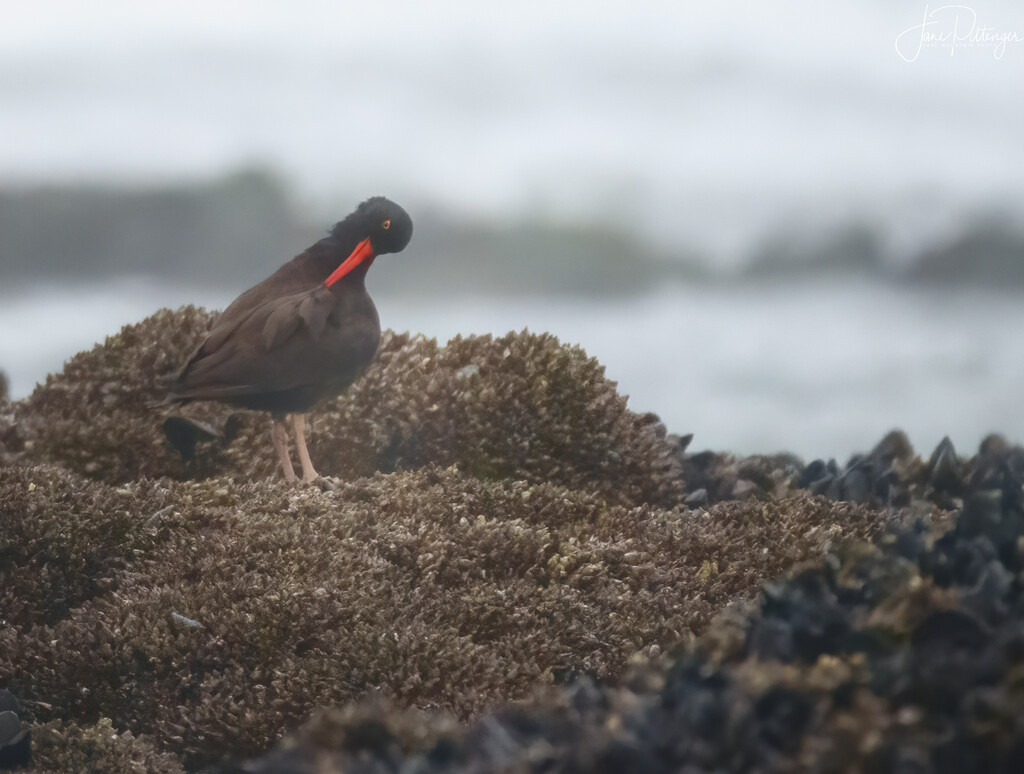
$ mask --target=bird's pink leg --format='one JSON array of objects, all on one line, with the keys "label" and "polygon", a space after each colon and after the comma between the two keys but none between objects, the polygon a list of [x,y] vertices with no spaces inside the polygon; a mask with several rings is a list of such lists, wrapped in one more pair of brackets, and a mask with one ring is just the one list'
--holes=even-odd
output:
[{"label": "bird's pink leg", "polygon": [[292,483],[297,480],[290,458],[288,444],[287,428],[283,421],[272,419],[272,436],[274,445],[280,460],[284,476],[287,482]]},{"label": "bird's pink leg", "polygon": [[305,436],[305,419],[304,414],[293,414],[292,420],[296,438],[296,445],[303,473],[303,481],[309,483],[314,481],[320,476],[313,467],[306,443]]}]

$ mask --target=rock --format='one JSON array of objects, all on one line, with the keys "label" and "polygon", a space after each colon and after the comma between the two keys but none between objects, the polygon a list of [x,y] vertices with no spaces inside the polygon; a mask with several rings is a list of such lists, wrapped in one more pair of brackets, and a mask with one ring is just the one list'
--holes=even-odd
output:
[{"label": "rock", "polygon": [[823,459],[818,459],[813,461],[809,464],[801,471],[796,480],[796,485],[801,488],[808,489],[813,489],[815,485],[823,480],[828,479],[836,475],[837,471],[835,460],[830,460],[828,464]]},{"label": "rock", "polygon": [[672,434],[668,435],[669,440],[673,442],[677,445],[677,450],[679,454],[684,453],[691,443],[693,439],[693,434],[692,433],[679,436]]},{"label": "rock", "polygon": [[874,448],[868,456],[874,463],[877,468],[887,469],[897,462],[908,462],[914,457],[914,450],[906,434],[900,430],[893,430],[888,433]]},{"label": "rock", "polygon": [[12,692],[7,689],[0,689],[0,712],[12,712],[16,714],[22,712],[20,703]]},{"label": "rock", "polygon": [[730,455],[706,451],[682,456],[683,477],[694,491],[703,489],[707,492],[708,502],[717,502],[754,496],[769,496],[784,497],[790,493],[803,466],[799,459],[789,454],[767,455],[755,455],[744,458],[736,458]]},{"label": "rock", "polygon": [[26,766],[31,763],[31,731],[25,727],[19,716],[22,710],[20,703],[11,691],[5,689],[0,689],[0,769],[13,769],[17,767]]},{"label": "rock", "polygon": [[[185,774],[185,768],[177,756],[157,750],[149,738],[115,727],[107,717],[96,721],[79,723],[56,720],[36,725],[34,729],[33,771],[51,773],[87,772],[94,774]],[[224,767],[223,774],[239,774],[241,769]]]},{"label": "rock", "polygon": [[[563,345],[552,335],[523,332],[498,336],[455,337],[443,348],[433,340],[385,331],[375,364],[342,396],[321,402],[310,414],[310,451],[322,475],[344,479],[433,465],[453,466],[482,479],[515,478],[601,491],[605,497],[625,505],[651,504],[669,507],[683,503],[685,488],[678,440],[669,438],[657,415],[632,413],[599,363],[577,347]],[[62,373],[53,375],[28,398],[13,405],[26,441],[29,462],[52,462],[106,483],[122,483],[145,477],[198,478],[222,476],[248,481],[277,475],[276,455],[266,437],[267,415],[236,411],[214,403],[189,404],[167,421],[160,413],[165,384],[212,323],[213,314],[187,306],[177,311],[163,310],[67,361]],[[227,444],[211,441],[220,426]]]},{"label": "rock", "polygon": [[961,482],[958,461],[954,447],[948,436],[945,436],[936,448],[930,458],[928,464],[928,475],[930,484],[938,491],[950,494],[958,494],[961,487]]},{"label": "rock", "polygon": [[1024,449],[1018,446],[1012,446],[1001,436],[993,434],[985,438],[980,445],[979,452],[971,464],[973,470],[968,479],[967,489],[973,491],[997,489],[1004,492],[1004,496],[1020,499],[1021,489],[1020,485],[1024,478]]},{"label": "rock", "polygon": [[873,476],[874,470],[868,465],[860,463],[843,474],[840,480],[840,487],[839,496],[835,499],[846,500],[858,503],[866,503],[871,502],[874,496],[875,483]]},{"label": "rock", "polygon": [[704,451],[696,453],[684,455],[682,460],[684,477],[687,482],[694,490],[703,489],[708,493],[708,497],[711,502],[727,498],[735,484],[735,475],[723,475],[722,470],[732,460],[728,456],[709,451]]},{"label": "rock", "polygon": [[737,460],[736,467],[737,478],[751,481],[763,495],[784,496],[794,489],[796,480],[804,467],[802,460],[791,454],[784,453],[773,455],[755,455]]},{"label": "rock", "polygon": [[705,505],[708,501],[708,494],[706,489],[701,488],[693,491],[685,499],[684,504],[690,507]]},{"label": "rock", "polygon": [[1003,512],[1002,508],[1003,494],[1002,490],[996,489],[991,489],[971,493],[964,501],[963,512],[958,526],[964,535],[975,536],[998,530],[1003,518]]},{"label": "rock", "polygon": [[[637,665],[634,673],[617,680],[548,687],[511,710],[490,710],[445,742],[443,756],[433,757],[437,738],[428,731],[423,742],[400,728],[402,715],[392,712],[375,715],[394,734],[387,750],[361,758],[343,746],[348,730],[312,727],[299,733],[297,744],[268,755],[252,769],[261,772],[336,772],[390,770],[465,772],[501,770],[605,770],[639,767],[646,771],[1017,771],[1024,750],[1023,703],[1017,677],[1024,659],[1024,589],[1016,580],[1024,566],[1019,546],[1024,534],[1019,502],[1002,491],[978,498],[971,517],[964,511],[953,529],[932,529],[919,522],[900,529],[879,547],[850,544],[783,581],[765,587],[757,611],[723,616],[724,633],[714,624],[693,649],[677,650],[672,658]],[[737,621],[744,647],[734,646]],[[306,761],[290,769],[283,761]]]},{"label": "rock", "polygon": [[187,628],[202,628],[202,623],[193,619],[187,617],[176,612],[172,612],[171,617],[175,622]]},{"label": "rock", "polygon": [[20,735],[21,731],[21,724],[18,715],[12,711],[0,712],[0,748],[5,747],[11,744],[15,737]]},{"label": "rock", "polygon": [[889,433],[866,455],[858,454],[851,456],[844,468],[839,469],[833,459],[826,464],[823,460],[816,460],[801,470],[793,481],[796,487],[809,489],[812,493],[825,496],[830,499],[902,508],[911,502],[914,487],[918,485],[921,465],[905,433],[895,429]]},{"label": "rock", "polygon": [[732,499],[741,500],[753,496],[758,490],[757,485],[752,481],[744,479],[739,479],[735,484],[731,493]]},{"label": "rock", "polygon": [[[31,730],[21,726],[14,715],[17,732],[5,742],[0,743],[0,769],[14,769],[25,766],[29,766],[32,762],[32,737]],[[0,713],[0,734],[6,733],[4,715],[13,716],[13,713]]]},{"label": "rock", "polygon": [[332,477],[321,486],[294,488],[277,481],[263,417],[219,407],[187,406],[169,428],[190,463],[167,441],[159,384],[210,322],[210,314],[186,309],[161,313],[71,360],[28,399],[0,406],[24,444],[0,466],[0,683],[17,689],[31,715],[0,691],[0,738],[31,738],[37,771],[165,772],[242,770],[269,772],[495,771],[821,771],[914,769],[1017,771],[1024,748],[1024,704],[1016,677],[1024,660],[1023,451],[994,436],[971,461],[958,461],[950,443],[924,464],[898,430],[845,466],[778,455],[687,454],[689,439],[669,435],[656,416],[632,413],[596,361],[548,336],[525,333],[435,341],[388,332],[378,361],[348,394],[313,411],[310,445]]},{"label": "rock", "polygon": [[[9,625],[0,629],[0,681],[29,685],[33,698],[52,705],[43,718],[84,725],[106,716],[120,733],[142,734],[161,752],[210,767],[266,746],[317,706],[346,704],[374,691],[401,706],[431,706],[465,719],[503,701],[520,698],[561,672],[613,680],[653,644],[665,651],[704,629],[728,602],[755,594],[762,581],[825,551],[836,533],[870,536],[891,522],[885,512],[823,502],[802,494],[780,500],[750,499],[709,504],[697,515],[688,510],[611,504],[598,493],[515,480],[482,481],[453,468],[428,468],[340,482],[336,491],[218,478],[202,481],[142,480],[115,487],[53,466],[0,468],[0,544],[7,546],[0,608]],[[252,711],[272,695],[274,711]],[[36,757],[55,754],[37,742]],[[183,697],[182,686],[199,686]]]}]

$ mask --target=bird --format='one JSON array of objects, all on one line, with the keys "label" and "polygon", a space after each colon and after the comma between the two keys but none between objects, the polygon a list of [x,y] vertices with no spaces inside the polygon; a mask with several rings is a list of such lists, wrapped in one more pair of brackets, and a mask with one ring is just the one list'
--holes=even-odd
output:
[{"label": "bird", "polygon": [[182,404],[194,401],[217,401],[241,408],[270,412],[272,437],[286,482],[298,482],[290,457],[287,423],[291,419],[303,482],[311,483],[320,478],[311,461],[305,438],[305,415],[319,399],[340,394],[369,366],[379,346],[381,334],[378,313],[365,287],[365,275],[377,255],[401,252],[412,238],[412,219],[402,207],[378,195],[362,202],[352,213],[334,225],[324,237],[261,282],[239,295],[224,311],[172,379],[167,392],[168,404]]}]

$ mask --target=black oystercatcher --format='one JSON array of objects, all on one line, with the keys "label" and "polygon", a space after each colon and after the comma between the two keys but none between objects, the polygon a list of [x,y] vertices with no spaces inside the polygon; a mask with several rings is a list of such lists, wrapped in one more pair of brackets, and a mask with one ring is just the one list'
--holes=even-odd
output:
[{"label": "black oystercatcher", "polygon": [[317,479],[306,445],[304,413],[321,397],[338,394],[351,384],[371,361],[379,345],[381,331],[378,314],[364,284],[366,272],[377,254],[399,252],[411,241],[412,220],[401,207],[383,197],[373,197],[360,204],[356,211],[333,227],[330,234],[234,300],[223,313],[177,375],[168,393],[171,401],[217,400],[244,408],[271,412],[273,421],[272,436],[287,481],[297,480],[289,455],[285,415],[291,415],[304,482]]}]

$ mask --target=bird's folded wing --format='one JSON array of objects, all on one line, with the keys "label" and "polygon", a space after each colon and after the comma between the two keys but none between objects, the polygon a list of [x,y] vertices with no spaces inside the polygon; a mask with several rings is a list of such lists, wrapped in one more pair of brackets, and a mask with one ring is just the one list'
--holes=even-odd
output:
[{"label": "bird's folded wing", "polygon": [[334,297],[326,287],[317,287],[312,290],[283,297],[271,303],[263,330],[263,343],[265,351],[269,352],[279,347],[301,329],[305,327],[314,340],[319,339],[323,331],[334,304]]},{"label": "bird's folded wing", "polygon": [[[344,349],[351,335],[356,335],[357,331],[335,331],[335,340],[328,344],[323,341],[326,326],[334,305],[334,297],[326,287],[319,287],[273,300],[232,322],[231,326],[214,331],[218,338],[210,336],[188,362],[169,391],[174,399],[207,399],[226,398],[293,387],[310,381],[309,373],[323,366],[321,348]],[[302,332],[306,344],[283,346]]]}]

